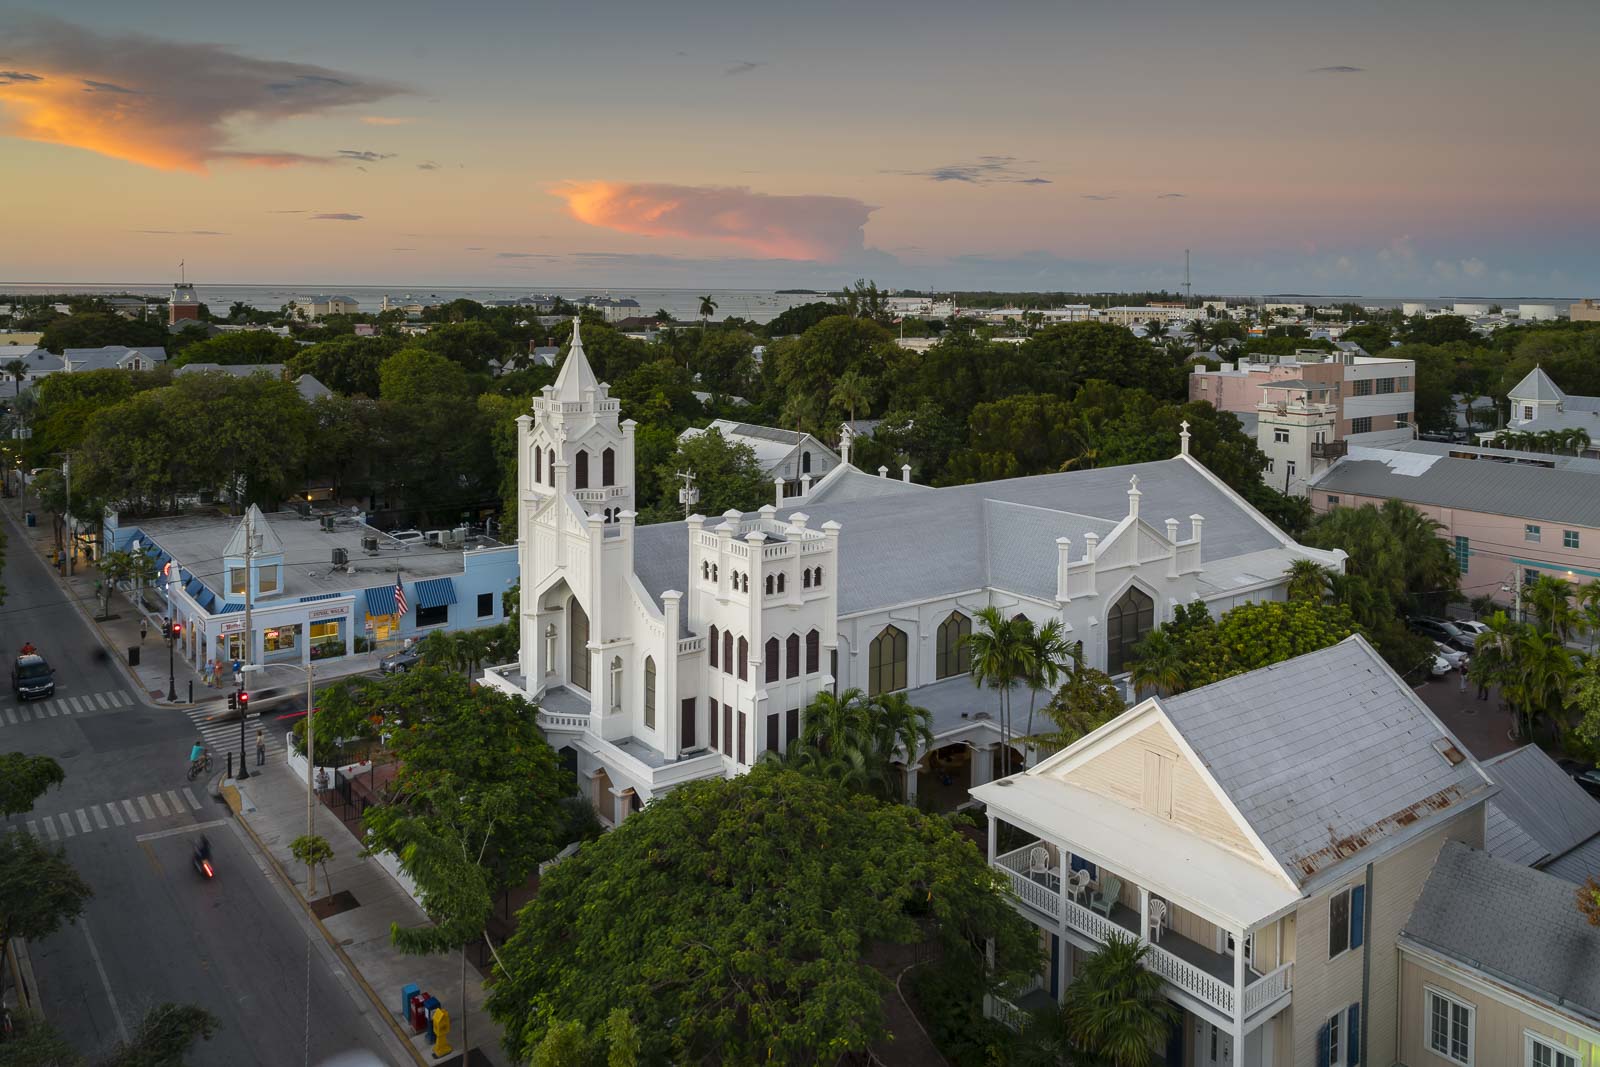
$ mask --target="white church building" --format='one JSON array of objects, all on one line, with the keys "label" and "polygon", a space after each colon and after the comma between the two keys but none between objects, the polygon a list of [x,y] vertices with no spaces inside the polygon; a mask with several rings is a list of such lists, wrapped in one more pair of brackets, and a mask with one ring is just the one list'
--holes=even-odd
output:
[{"label": "white church building", "polygon": [[1305,557],[1341,570],[1345,555],[1298,545],[1189,455],[1186,427],[1181,454],[1162,461],[939,488],[862,472],[850,464],[847,439],[841,459],[807,494],[750,511],[638,527],[634,509],[634,427],[589,367],[575,323],[571,350],[557,378],[518,420],[521,659],[485,672],[485,683],[538,702],[540,726],[610,824],[681,782],[742,773],[769,751],[784,752],[800,733],[802,711],[822,689],[900,692],[932,713],[935,746],[907,761],[907,791],[957,795],[1003,774],[996,692],[974,686],[963,638],[984,606],[1061,624],[1092,666],[1125,675],[1134,644],[1181,605],[1202,599],[1215,615],[1246,601],[1283,599],[1290,563]]}]

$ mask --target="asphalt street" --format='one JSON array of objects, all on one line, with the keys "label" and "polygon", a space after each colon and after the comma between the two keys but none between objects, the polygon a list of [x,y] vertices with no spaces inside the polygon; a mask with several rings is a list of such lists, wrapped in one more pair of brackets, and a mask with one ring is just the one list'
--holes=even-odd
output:
[{"label": "asphalt street", "polygon": [[[12,526],[3,577],[6,599],[0,604],[0,646],[8,666],[5,691],[0,692],[0,750],[52,755],[67,772],[65,783],[7,826],[59,844],[96,893],[79,923],[29,947],[47,1016],[86,1055],[121,1039],[147,1008],[164,1001],[199,1003],[220,1019],[219,1033],[194,1049],[192,1065],[310,1063],[356,1049],[378,1054],[378,1062],[397,1062],[396,1045],[374,1008],[222,803],[209,796],[207,780],[187,781],[187,750],[196,736],[196,725],[181,710],[152,706],[101,646],[89,623]],[[20,706],[9,688],[9,658],[30,640],[56,669],[57,696]],[[203,831],[211,840],[218,874],[208,883],[190,865],[191,844]],[[158,640],[147,641],[145,655],[165,654]]]}]

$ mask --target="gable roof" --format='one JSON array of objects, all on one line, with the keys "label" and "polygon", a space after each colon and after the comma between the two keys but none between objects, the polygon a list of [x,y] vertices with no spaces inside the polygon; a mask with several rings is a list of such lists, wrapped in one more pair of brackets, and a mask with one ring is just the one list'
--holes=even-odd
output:
[{"label": "gable roof", "polygon": [[570,348],[554,384],[554,399],[560,402],[583,402],[586,390],[598,390],[598,381],[591,368],[584,352],[580,331],[580,320],[574,317]]},{"label": "gable roof", "polygon": [[[1600,849],[1600,801],[1596,802],[1536,745],[1528,745],[1484,762],[1483,767],[1499,787],[1499,794],[1490,802],[1491,816],[1490,833],[1486,843],[1493,855],[1540,868],[1592,842]],[[1589,867],[1587,850],[1576,866],[1583,870]]]},{"label": "gable roof", "polygon": [[1537,366],[1508,392],[1508,399],[1538,402],[1560,402],[1566,398],[1564,393],[1541,367]]},{"label": "gable roof", "polygon": [[[1351,446],[1348,456],[1314,478],[1311,483],[1318,491],[1352,494],[1383,499],[1394,497],[1410,502],[1520,518],[1534,518],[1600,528],[1600,479],[1580,467],[1569,466],[1550,468],[1527,464],[1426,455],[1416,452]],[[1600,419],[1590,417],[1600,438]]]},{"label": "gable roof", "polygon": [[113,368],[117,366],[131,355],[135,354],[153,362],[163,362],[168,358],[164,347],[107,345],[97,348],[65,348],[63,352],[64,363],[70,370],[81,371]]},{"label": "gable roof", "polygon": [[1576,1015],[1593,1025],[1600,1021],[1600,929],[1589,924],[1575,906],[1571,883],[1451,841],[1445,843],[1401,933],[1402,941],[1426,949],[1467,970],[1476,972],[1565,1014]]},{"label": "gable roof", "polygon": [[1493,785],[1457,740],[1359,634],[1330,647],[1160,701],[1165,714],[1291,878],[1304,889],[1339,875],[1349,862],[1367,862],[1373,849],[1400,842],[1493,793]]}]

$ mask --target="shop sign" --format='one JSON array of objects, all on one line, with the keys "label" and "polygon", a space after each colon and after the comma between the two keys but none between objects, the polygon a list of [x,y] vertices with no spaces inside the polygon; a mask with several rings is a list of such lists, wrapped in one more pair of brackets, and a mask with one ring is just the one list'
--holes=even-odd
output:
[{"label": "shop sign", "polygon": [[337,607],[333,608],[326,608],[314,610],[310,612],[308,617],[311,619],[318,619],[336,617],[340,617],[346,614],[348,609],[344,607]]},{"label": "shop sign", "polygon": [[226,622],[221,625],[219,632],[223,634],[242,632],[244,628],[244,623],[242,619],[238,621]]}]

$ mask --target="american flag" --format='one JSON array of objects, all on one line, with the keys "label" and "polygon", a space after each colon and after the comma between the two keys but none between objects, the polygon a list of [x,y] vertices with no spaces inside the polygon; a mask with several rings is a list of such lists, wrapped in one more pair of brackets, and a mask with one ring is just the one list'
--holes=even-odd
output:
[{"label": "american flag", "polygon": [[400,578],[397,576],[394,595],[397,615],[404,616],[408,611],[408,605],[405,593]]}]

